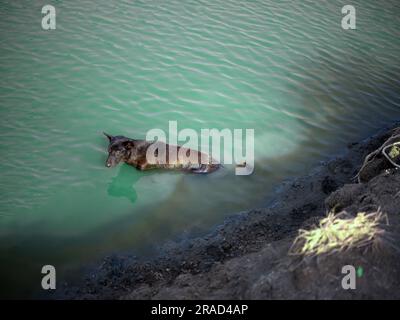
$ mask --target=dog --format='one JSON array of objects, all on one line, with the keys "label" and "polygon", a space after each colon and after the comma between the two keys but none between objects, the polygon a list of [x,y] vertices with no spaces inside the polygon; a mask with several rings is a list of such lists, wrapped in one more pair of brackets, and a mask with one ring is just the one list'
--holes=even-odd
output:
[{"label": "dog", "polygon": [[124,136],[113,136],[103,132],[109,141],[108,152],[108,157],[106,161],[106,168],[114,167],[121,162],[125,162],[139,170],[162,169],[177,169],[192,173],[198,173],[205,174],[213,172],[222,167],[219,163],[204,153],[179,146],[171,145],[158,141],[137,140],[128,138]]}]

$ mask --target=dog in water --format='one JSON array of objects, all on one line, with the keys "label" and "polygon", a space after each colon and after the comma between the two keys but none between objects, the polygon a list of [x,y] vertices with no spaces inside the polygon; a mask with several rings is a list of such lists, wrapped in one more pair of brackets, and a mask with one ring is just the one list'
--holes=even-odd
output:
[{"label": "dog in water", "polygon": [[171,145],[158,141],[135,140],[122,136],[113,136],[103,133],[109,139],[108,156],[106,163],[106,167],[115,167],[119,162],[124,162],[135,167],[139,170],[146,170],[158,168],[167,169],[179,169],[187,172],[196,173],[210,173],[219,169],[221,165],[206,154],[192,149]]}]

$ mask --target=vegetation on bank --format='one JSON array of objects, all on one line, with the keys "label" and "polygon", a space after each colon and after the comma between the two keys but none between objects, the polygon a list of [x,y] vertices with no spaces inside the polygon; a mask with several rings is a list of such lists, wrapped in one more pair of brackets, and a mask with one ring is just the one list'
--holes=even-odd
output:
[{"label": "vegetation on bank", "polygon": [[[292,255],[314,256],[324,254],[329,254],[351,249],[371,246],[375,243],[383,240],[385,232],[384,225],[388,225],[388,220],[387,215],[380,210],[368,213],[364,212],[358,212],[356,216],[351,216],[345,210],[339,213],[329,212],[327,216],[319,221],[319,225],[309,230],[300,229],[298,235],[295,239],[289,252]],[[368,181],[374,177],[394,168],[396,169],[400,168],[400,128],[395,128],[392,132],[391,136],[378,148],[366,156],[357,176],[360,184],[364,180]]]},{"label": "vegetation on bank", "polygon": [[386,216],[380,211],[370,213],[360,212],[354,217],[349,216],[345,211],[335,215],[331,211],[326,218],[320,219],[319,226],[310,230],[299,229],[299,234],[295,239],[289,254],[298,255],[302,255],[313,256],[327,253],[329,254],[355,248],[360,248],[372,245],[377,241],[381,240],[385,230],[381,227],[384,223],[388,224]]}]

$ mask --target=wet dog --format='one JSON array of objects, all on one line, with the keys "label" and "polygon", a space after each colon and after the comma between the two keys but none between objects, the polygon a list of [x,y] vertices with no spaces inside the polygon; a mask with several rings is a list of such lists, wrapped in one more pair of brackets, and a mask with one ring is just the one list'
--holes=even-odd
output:
[{"label": "wet dog", "polygon": [[135,167],[139,170],[146,170],[159,168],[162,169],[179,169],[187,172],[196,173],[210,173],[215,171],[222,166],[206,154],[192,149],[171,145],[161,142],[131,139],[123,136],[113,136],[103,133],[109,139],[108,156],[106,163],[106,167],[115,167],[119,162],[124,162]]}]

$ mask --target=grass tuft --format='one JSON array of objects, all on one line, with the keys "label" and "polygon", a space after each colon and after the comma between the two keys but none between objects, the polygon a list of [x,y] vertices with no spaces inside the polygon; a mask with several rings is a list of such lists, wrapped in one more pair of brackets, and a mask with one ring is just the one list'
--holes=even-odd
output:
[{"label": "grass tuft", "polygon": [[367,214],[363,212],[358,213],[356,217],[345,217],[348,215],[344,212],[337,214],[329,213],[327,217],[320,220],[319,226],[311,230],[299,230],[299,234],[296,238],[288,254],[297,255],[314,256],[326,253],[332,253],[339,252],[353,248],[360,248],[371,244],[385,232],[381,227],[385,219],[387,225],[387,217],[379,211]]},{"label": "grass tuft", "polygon": [[394,145],[391,149],[389,153],[389,156],[393,159],[397,158],[400,154],[400,147],[398,145]]}]

